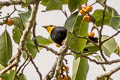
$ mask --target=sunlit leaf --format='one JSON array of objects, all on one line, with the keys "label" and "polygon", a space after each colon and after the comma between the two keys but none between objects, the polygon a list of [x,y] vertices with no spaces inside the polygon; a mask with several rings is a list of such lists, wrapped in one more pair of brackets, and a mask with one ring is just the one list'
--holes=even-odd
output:
[{"label": "sunlit leaf", "polygon": [[75,55],[73,63],[73,71],[72,80],[86,80],[87,74],[89,68],[88,64],[88,60],[84,58],[81,58],[77,55]]},{"label": "sunlit leaf", "polygon": [[32,56],[34,59],[37,53],[37,48],[32,40],[28,39],[27,38],[26,46],[28,50],[32,55]]},{"label": "sunlit leaf", "polygon": [[104,0],[97,0],[95,1],[103,6],[104,4]]},{"label": "sunlit leaf", "polygon": [[112,78],[106,79],[108,78],[104,77],[99,80],[114,80]]},{"label": "sunlit leaf", "polygon": [[82,4],[87,3],[88,0],[69,0],[68,5],[70,11],[73,12],[74,11],[78,8],[79,9],[81,5]]},{"label": "sunlit leaf", "polygon": [[74,26],[76,22],[78,16],[78,12],[73,13],[66,21],[65,26],[65,28],[69,31],[67,32],[71,32],[72,34],[74,27]]},{"label": "sunlit leaf", "polygon": [[11,19],[14,21],[14,26],[20,29],[20,31],[23,31],[25,27],[24,26],[22,21],[20,17],[15,17]]},{"label": "sunlit leaf", "polygon": [[100,49],[98,47],[91,43],[88,43],[85,48],[89,50],[86,52],[90,52],[94,53],[98,51]]},{"label": "sunlit leaf", "polygon": [[61,4],[66,4],[70,1],[68,0],[59,0],[63,3]]},{"label": "sunlit leaf", "polygon": [[[96,21],[96,25],[99,26],[101,26],[102,22],[103,14],[103,10],[96,10],[93,14],[94,17]],[[104,21],[104,25],[109,25],[110,23],[110,21],[112,17],[109,13],[109,12],[106,11]]]},{"label": "sunlit leaf", "polygon": [[[106,56],[110,57],[110,56],[116,49],[117,44],[114,38],[111,38],[111,39],[105,42],[102,46],[102,48]],[[103,36],[102,37],[102,41],[110,37],[105,35]]]},{"label": "sunlit leaf", "polygon": [[[19,77],[18,75],[19,80],[27,80],[25,75],[21,73],[20,73]],[[15,80],[18,80],[16,77]]]},{"label": "sunlit leaf", "polygon": [[28,22],[28,20],[31,14],[31,10],[27,10],[29,11],[19,14],[19,15],[23,25],[24,25],[25,28]]},{"label": "sunlit leaf", "polygon": [[12,44],[10,36],[8,32],[6,31],[8,30],[5,30],[0,37],[0,64],[3,64],[1,65],[6,66],[8,62],[9,58],[10,59],[12,55]]},{"label": "sunlit leaf", "polygon": [[47,6],[46,10],[48,11],[49,10],[61,10],[62,8],[62,2],[59,0],[49,0]]},{"label": "sunlit leaf", "polygon": [[69,0],[68,5],[70,11],[72,12],[76,10],[77,8],[77,7],[79,0]]},{"label": "sunlit leaf", "polygon": [[22,33],[22,31],[19,31],[21,30],[17,27],[15,27],[12,32],[13,32],[13,40],[18,44],[19,44]]},{"label": "sunlit leaf", "polygon": [[0,64],[0,72],[4,67],[4,66]]},{"label": "sunlit leaf", "polygon": [[118,16],[118,12],[113,8],[109,6],[108,7],[107,5],[106,10],[112,17],[117,16]]},{"label": "sunlit leaf", "polygon": [[112,17],[112,18],[110,22],[110,23],[109,27],[110,25],[113,29],[118,30],[120,27],[120,16],[116,16]]},{"label": "sunlit leaf", "polygon": [[[78,16],[77,20],[76,21],[73,29],[74,32],[73,32],[74,34],[68,32],[67,41],[68,41],[68,44],[71,49],[78,52],[82,52],[86,44],[86,40],[81,38],[78,38],[76,35],[78,35],[84,37],[87,36],[87,31],[88,31],[88,23],[86,21],[82,20],[82,16]],[[76,34],[75,36],[74,34]],[[71,25],[72,26],[72,25]]]},{"label": "sunlit leaf", "polygon": [[8,71],[0,76],[2,79],[3,80],[15,80],[15,75],[16,71],[14,70],[8,70]]},{"label": "sunlit leaf", "polygon": [[45,6],[46,6],[49,0],[41,0],[41,4]]},{"label": "sunlit leaf", "polygon": [[16,17],[12,18],[12,19],[14,22],[14,27],[12,31],[13,34],[12,35],[14,41],[18,44],[19,44],[20,38],[24,29],[25,28],[21,19],[22,18]]},{"label": "sunlit leaf", "polygon": [[41,36],[37,36],[37,40],[39,44],[48,45],[52,43],[54,42],[52,41],[51,40]]},{"label": "sunlit leaf", "polygon": [[0,9],[4,8],[3,7],[3,4],[0,4]]}]

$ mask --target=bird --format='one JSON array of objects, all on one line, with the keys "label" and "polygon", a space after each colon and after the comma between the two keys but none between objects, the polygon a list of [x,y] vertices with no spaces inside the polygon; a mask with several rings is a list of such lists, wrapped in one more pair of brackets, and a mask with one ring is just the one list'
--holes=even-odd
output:
[{"label": "bird", "polygon": [[52,25],[48,25],[44,26],[41,27],[43,27],[47,30],[50,35],[51,39],[55,42],[57,47],[59,47],[63,45],[64,43],[64,41],[67,35],[67,29],[65,27]]}]

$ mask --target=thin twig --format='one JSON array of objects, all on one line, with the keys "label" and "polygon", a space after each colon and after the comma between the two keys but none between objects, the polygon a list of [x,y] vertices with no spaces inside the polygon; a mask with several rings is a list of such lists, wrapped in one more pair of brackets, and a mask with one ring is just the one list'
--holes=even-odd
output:
[{"label": "thin twig", "polygon": [[42,76],[38,68],[32,58],[32,57],[31,55],[30,60],[36,70],[37,74],[38,73],[40,80],[42,80]]},{"label": "thin twig", "polygon": [[29,58],[28,54],[27,57],[23,63],[18,69],[16,72],[17,75],[21,69],[25,64],[28,60]]},{"label": "thin twig", "polygon": [[52,79],[55,72],[56,67],[57,63],[57,60],[56,60],[53,66],[52,67],[52,68],[45,77],[44,80],[51,80]]},{"label": "thin twig", "polygon": [[4,17],[0,18],[1,19],[7,18],[6,19],[6,20],[13,14],[15,13],[16,9],[15,5],[14,8],[14,10],[8,15]]},{"label": "thin twig", "polygon": [[[14,1],[9,1],[11,0],[7,1],[0,1],[0,6],[4,6],[17,5],[21,5],[22,3],[22,1],[21,0],[17,1],[18,0]],[[32,0],[31,4],[34,4],[32,3],[36,2],[36,0]]]},{"label": "thin twig", "polygon": [[101,42],[101,44],[102,44],[114,37],[120,33],[120,31],[117,31],[115,34]]},{"label": "thin twig", "polygon": [[103,74],[96,78],[96,80],[101,80],[101,78],[105,77],[109,77],[116,72],[120,70],[120,65],[115,68],[106,73]]},{"label": "thin twig", "polygon": [[14,59],[13,63],[12,63],[0,71],[0,75],[1,75],[9,70],[13,67],[17,65],[17,61],[15,60]]},{"label": "thin twig", "polygon": [[36,29],[36,20],[33,25],[33,33],[34,43],[37,50],[39,52],[38,46],[36,45],[38,45],[38,41],[36,39],[36,33],[35,35]]},{"label": "thin twig", "polygon": [[97,64],[103,64],[110,65],[114,63],[120,63],[120,59],[110,61],[104,62],[99,62],[94,59],[91,58],[81,53],[74,51],[70,49],[73,53],[80,55],[82,57],[86,58],[92,62],[93,62]]},{"label": "thin twig", "polygon": [[92,6],[98,2],[95,2],[90,5]]},{"label": "thin twig", "polygon": [[101,55],[105,62],[106,61],[107,63],[107,60],[103,53],[102,48],[102,33],[104,22],[105,15],[106,9],[106,4],[107,0],[105,0],[104,3],[104,7],[102,19],[101,27],[99,33],[99,48]]},{"label": "thin twig", "polygon": [[29,60],[24,66],[22,70],[21,71],[22,75],[23,73],[23,72],[26,67],[30,62]]},{"label": "thin twig", "polygon": [[66,11],[61,10],[63,14],[64,14],[67,19],[68,19],[68,15],[67,15]]},{"label": "thin twig", "polygon": [[45,48],[45,49],[50,51],[56,55],[59,55],[59,53],[51,48],[50,48],[47,46],[40,44],[36,45],[39,47],[41,47]]}]

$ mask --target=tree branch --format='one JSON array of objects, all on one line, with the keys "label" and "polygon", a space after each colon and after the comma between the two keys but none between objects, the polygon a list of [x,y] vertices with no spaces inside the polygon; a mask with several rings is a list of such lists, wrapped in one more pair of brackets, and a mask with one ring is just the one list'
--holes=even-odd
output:
[{"label": "tree branch", "polygon": [[101,55],[105,62],[106,61],[107,63],[107,60],[103,53],[102,48],[102,33],[104,22],[105,15],[106,9],[107,4],[106,6],[106,4],[107,0],[104,0],[104,7],[102,19],[101,27],[99,33],[99,47]]},{"label": "tree branch", "polygon": [[120,31],[116,31],[118,32],[116,33],[110,37],[101,42],[101,44],[102,44],[114,37],[120,33]]},{"label": "tree branch", "polygon": [[115,68],[104,74],[103,74],[96,78],[96,80],[99,80],[104,77],[109,77],[116,72],[120,70],[120,65]]},{"label": "tree branch", "polygon": [[[16,56],[13,57],[10,61],[11,63],[3,69],[0,71],[0,74],[3,74],[4,73],[13,67],[18,64],[20,57],[22,53],[22,49],[23,50],[25,45],[26,39],[33,25],[34,20],[36,19],[36,15],[38,10],[39,2],[41,0],[37,0],[35,4],[34,5],[33,9],[31,13],[31,15],[28,21],[28,23],[24,31],[23,32],[22,37],[21,35],[20,43],[18,49],[18,54],[17,52]],[[14,62],[11,61],[12,59],[13,61]]]},{"label": "tree branch", "polygon": [[42,80],[42,76],[38,68],[34,62],[32,58],[32,56],[30,56],[30,60],[36,70],[36,71],[38,74],[40,78],[40,80]]},{"label": "tree branch", "polygon": [[53,66],[52,67],[52,68],[45,77],[44,80],[51,80],[52,79],[55,72],[56,67],[57,63],[57,60],[56,60]]},{"label": "tree branch", "polygon": [[[14,1],[9,1],[11,0],[7,1],[0,1],[0,6],[4,6],[17,5],[21,5],[23,2],[21,0],[17,1],[18,0]],[[32,4],[38,0],[32,0],[31,4]]]},{"label": "tree branch", "polygon": [[60,54],[57,59],[57,63],[55,71],[53,78],[53,80],[57,80],[58,72],[60,69],[63,63],[64,62],[62,62],[66,53],[68,49],[68,46],[66,41],[65,44],[63,48],[62,49],[59,54]]},{"label": "tree branch", "polygon": [[56,55],[59,55],[59,53],[51,48],[48,47],[44,45],[40,44],[36,45],[39,47],[41,47],[45,48],[45,49],[50,51]]},{"label": "tree branch", "polygon": [[89,57],[81,53],[79,53],[70,49],[73,53],[80,55],[82,57],[86,58],[92,62],[93,62],[97,64],[103,64],[110,65],[114,63],[119,63],[120,61],[120,59],[110,61],[100,62],[96,61],[96,60]]}]

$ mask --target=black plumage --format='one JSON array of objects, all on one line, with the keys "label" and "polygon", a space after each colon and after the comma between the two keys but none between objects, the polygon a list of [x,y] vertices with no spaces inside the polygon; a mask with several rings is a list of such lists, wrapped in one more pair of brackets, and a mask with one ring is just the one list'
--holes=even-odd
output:
[{"label": "black plumage", "polygon": [[66,28],[62,27],[55,27],[52,31],[50,35],[52,40],[56,43],[60,45],[62,45],[63,40],[65,39],[67,35],[67,31]]}]

